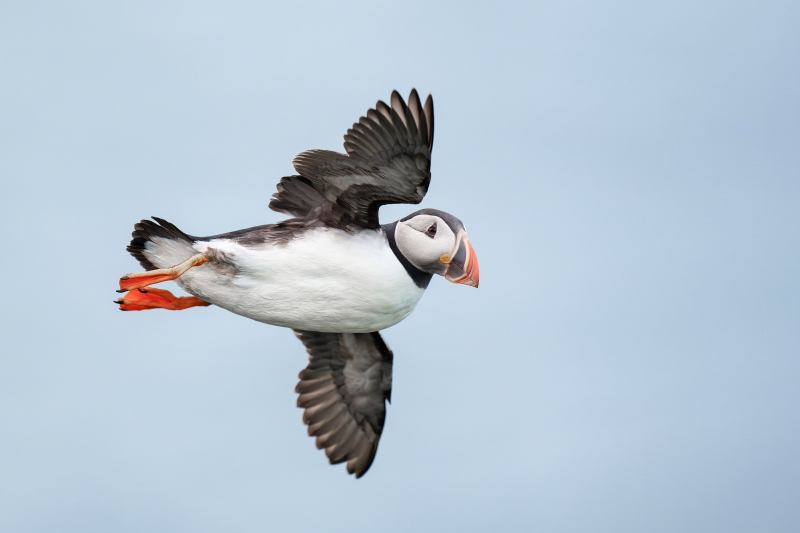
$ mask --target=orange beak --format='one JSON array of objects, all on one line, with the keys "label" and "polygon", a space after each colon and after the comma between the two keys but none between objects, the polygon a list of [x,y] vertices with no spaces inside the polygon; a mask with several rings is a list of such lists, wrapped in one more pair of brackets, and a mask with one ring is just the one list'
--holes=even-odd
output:
[{"label": "orange beak", "polygon": [[479,284],[479,267],[477,257],[474,250],[465,235],[461,241],[455,254],[450,262],[445,274],[445,278],[452,282],[468,285],[477,288]]}]

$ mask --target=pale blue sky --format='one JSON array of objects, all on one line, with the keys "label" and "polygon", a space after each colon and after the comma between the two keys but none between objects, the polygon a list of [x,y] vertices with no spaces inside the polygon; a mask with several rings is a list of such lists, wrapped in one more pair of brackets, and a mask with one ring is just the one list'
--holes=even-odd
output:
[{"label": "pale blue sky", "polygon": [[[796,2],[558,2],[515,3],[24,2],[0,4],[0,220],[3,238],[0,379],[0,532],[327,531],[794,532],[800,522],[800,64],[800,8]],[[481,263],[481,288],[475,290],[436,279],[412,316],[383,335],[396,354],[393,397],[376,463],[359,481],[330,465],[305,432],[293,389],[307,356],[290,331],[253,322],[216,308],[120,314],[112,303],[117,277],[139,267],[124,250],[134,222],[151,215],[163,216],[191,234],[212,234],[282,219],[266,206],[295,153],[311,148],[341,149],[341,134],[378,99],[413,87],[436,98],[436,129],[432,185],[423,206],[444,209],[464,220]],[[382,211],[384,222],[399,218],[417,207],[395,205]]]}]

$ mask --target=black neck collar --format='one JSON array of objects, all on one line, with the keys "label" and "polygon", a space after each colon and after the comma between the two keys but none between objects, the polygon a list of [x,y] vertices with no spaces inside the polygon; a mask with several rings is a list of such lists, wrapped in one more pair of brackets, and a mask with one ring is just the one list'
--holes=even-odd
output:
[{"label": "black neck collar", "polygon": [[433,274],[424,272],[412,265],[400,251],[397,246],[395,236],[395,229],[398,222],[393,222],[389,224],[381,226],[386,236],[391,249],[413,281],[420,289],[425,289],[431,281]]}]

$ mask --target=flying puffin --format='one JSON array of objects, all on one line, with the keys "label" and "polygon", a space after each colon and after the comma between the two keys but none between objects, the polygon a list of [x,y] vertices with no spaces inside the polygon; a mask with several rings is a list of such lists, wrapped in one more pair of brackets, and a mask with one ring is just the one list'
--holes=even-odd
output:
[{"label": "flying puffin", "polygon": [[[393,354],[378,332],[400,322],[411,313],[435,273],[453,282],[478,287],[480,267],[461,220],[436,209],[422,209],[392,223],[380,225],[377,211],[383,204],[419,204],[428,190],[434,130],[433,102],[430,95],[423,106],[416,90],[411,91],[407,104],[395,90],[388,105],[381,100],[344,134],[345,154],[326,150],[307,150],[292,160],[297,175],[282,177],[268,207],[294,217],[280,222],[206,237],[189,236],[168,221],[156,217],[136,223],[127,249],[146,271],[123,276],[118,283],[123,296],[116,302],[123,311],[158,309],[182,310],[192,307],[214,305],[263,323],[292,328],[309,353],[309,364],[299,375],[297,406],[304,408],[303,419],[318,448],[324,449],[331,464],[345,462],[348,472],[360,478],[373,463],[385,419],[385,402],[390,400]],[[171,279],[192,296],[179,297],[150,285]]]}]

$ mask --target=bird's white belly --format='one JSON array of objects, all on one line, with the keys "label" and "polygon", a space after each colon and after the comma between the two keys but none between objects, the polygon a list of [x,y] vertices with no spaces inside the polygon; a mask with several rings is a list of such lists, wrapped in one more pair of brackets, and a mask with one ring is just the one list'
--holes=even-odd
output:
[{"label": "bird's white belly", "polygon": [[178,281],[189,292],[213,304],[261,322],[303,330],[330,332],[368,332],[381,330],[398,323],[411,313],[424,291],[415,285],[392,251],[381,231],[363,231],[354,235],[336,229],[321,228],[308,231],[284,245],[268,245],[258,248],[244,247],[228,239],[194,244],[196,251],[223,257],[223,263],[214,265],[214,261],[188,271]]}]

